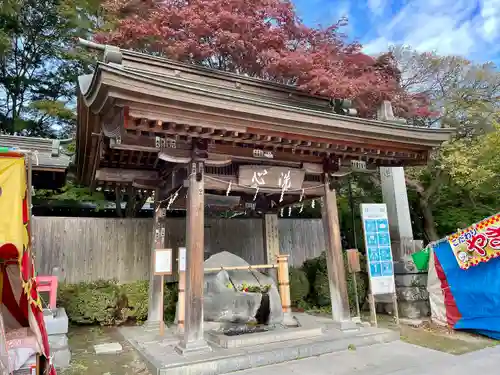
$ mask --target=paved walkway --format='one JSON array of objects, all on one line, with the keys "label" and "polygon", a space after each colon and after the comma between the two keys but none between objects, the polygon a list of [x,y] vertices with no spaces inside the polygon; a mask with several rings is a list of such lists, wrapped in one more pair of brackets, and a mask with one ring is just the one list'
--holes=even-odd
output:
[{"label": "paved walkway", "polygon": [[308,375],[424,375],[469,375],[473,374],[490,375],[495,375],[499,373],[500,355],[500,347],[486,349],[476,352],[460,356],[456,356],[397,341],[390,343],[365,347],[352,351],[329,354],[317,357],[238,372],[233,375],[291,375],[295,374]]}]

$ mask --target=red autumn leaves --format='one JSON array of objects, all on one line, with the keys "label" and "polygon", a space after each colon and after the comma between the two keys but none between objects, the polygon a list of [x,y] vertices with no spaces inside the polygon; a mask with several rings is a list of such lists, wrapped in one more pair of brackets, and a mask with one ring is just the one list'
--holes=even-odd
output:
[{"label": "red autumn leaves", "polygon": [[339,29],[346,24],[344,19],[326,28],[313,28],[305,26],[299,19],[291,2],[286,0],[166,0],[162,1],[146,0],[108,0],[105,5],[109,15],[115,22],[111,28],[96,35],[96,41],[121,46],[218,69],[295,85],[301,90],[317,95],[328,97],[354,99],[361,115],[370,116],[382,100],[392,100],[402,110],[402,114],[410,115],[425,108],[398,86],[399,72],[389,54],[374,59],[361,53],[361,46],[356,43],[347,43]]}]

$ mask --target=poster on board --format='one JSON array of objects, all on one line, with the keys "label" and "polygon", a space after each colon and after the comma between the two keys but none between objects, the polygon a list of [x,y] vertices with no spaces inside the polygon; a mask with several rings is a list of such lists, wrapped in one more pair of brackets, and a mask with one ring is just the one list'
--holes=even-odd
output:
[{"label": "poster on board", "polygon": [[155,249],[154,257],[155,255],[154,274],[157,275],[172,275],[172,249]]},{"label": "poster on board", "polygon": [[391,247],[387,209],[386,204],[361,204],[361,213],[363,225],[368,270],[370,281],[371,291],[372,295],[391,294],[395,293],[394,268]]}]

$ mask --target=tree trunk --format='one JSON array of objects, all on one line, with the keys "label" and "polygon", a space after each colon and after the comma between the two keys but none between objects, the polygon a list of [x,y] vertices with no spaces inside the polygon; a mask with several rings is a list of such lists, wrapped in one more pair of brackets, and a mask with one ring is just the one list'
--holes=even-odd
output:
[{"label": "tree trunk", "polygon": [[423,224],[424,232],[427,238],[430,242],[437,241],[439,237],[436,230],[435,221],[432,210],[427,200],[422,199],[419,194],[419,205],[423,219]]},{"label": "tree trunk", "polygon": [[417,193],[418,199],[418,203],[423,219],[423,226],[425,235],[429,241],[435,241],[439,239],[439,236],[437,232],[431,203],[432,199],[438,191],[445,177],[444,173],[439,169],[428,187],[424,188],[420,181],[415,181],[407,178],[406,180],[407,186],[414,189]]}]

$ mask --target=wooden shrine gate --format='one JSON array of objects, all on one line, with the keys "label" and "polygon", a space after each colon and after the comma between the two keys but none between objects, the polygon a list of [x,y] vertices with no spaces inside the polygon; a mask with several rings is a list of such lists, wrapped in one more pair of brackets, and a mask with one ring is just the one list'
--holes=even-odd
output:
[{"label": "wooden shrine gate", "polygon": [[[425,165],[431,151],[452,136],[450,130],[409,127],[398,122],[384,122],[347,116],[342,113],[352,113],[332,104],[332,100],[307,95],[287,86],[186,64],[113,47],[84,42],[89,47],[103,50],[103,60],[96,66],[94,74],[79,77],[77,151],[76,155],[77,173],[80,183],[115,193],[117,197],[127,196],[127,206],[150,195],[155,197],[155,233],[162,233],[164,210],[185,209],[187,214],[186,235],[187,243],[185,330],[179,346],[181,351],[194,351],[206,348],[203,336],[203,296],[204,226],[205,208],[241,211],[252,210],[259,214],[277,214],[281,209],[323,197],[322,212],[327,243],[327,258],[333,320],[340,322],[350,319],[346,280],[344,271],[336,196],[336,189],[342,177],[356,170],[375,170],[380,166]],[[163,319],[158,294],[161,289],[161,278],[151,273],[148,325],[156,325]],[[266,240],[267,254],[271,257],[279,254],[278,244]],[[169,247],[156,235],[155,248]],[[265,227],[271,227],[268,216]],[[267,263],[274,263],[276,259],[267,259]]]}]

